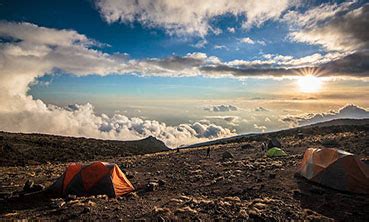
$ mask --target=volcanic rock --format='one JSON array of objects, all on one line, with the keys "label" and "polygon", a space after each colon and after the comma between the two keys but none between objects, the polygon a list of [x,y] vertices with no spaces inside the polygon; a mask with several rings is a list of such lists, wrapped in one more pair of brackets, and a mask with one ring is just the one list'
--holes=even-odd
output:
[{"label": "volcanic rock", "polygon": [[268,146],[267,144],[268,149],[275,147],[282,148],[282,145],[280,141],[276,138],[273,138],[268,141]]},{"label": "volcanic rock", "polygon": [[222,156],[222,160],[224,160],[233,159],[234,157],[232,153],[228,151],[224,151],[226,152],[223,152]]}]

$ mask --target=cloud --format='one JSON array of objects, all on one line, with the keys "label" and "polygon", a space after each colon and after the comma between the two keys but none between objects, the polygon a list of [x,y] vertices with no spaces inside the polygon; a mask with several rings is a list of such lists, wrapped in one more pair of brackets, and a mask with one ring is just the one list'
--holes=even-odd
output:
[{"label": "cloud", "polygon": [[226,46],[222,45],[216,45],[215,44],[214,49],[224,49],[228,50],[228,48]]},{"label": "cloud", "polygon": [[233,27],[228,27],[227,30],[228,32],[235,33],[235,28]]},{"label": "cloud", "polygon": [[260,40],[254,40],[248,37],[244,37],[246,38],[241,38],[240,41],[241,43],[250,44],[257,44],[255,43],[262,45],[264,45],[265,47],[266,43],[264,41]]},{"label": "cloud", "polygon": [[326,72],[334,73],[338,76],[350,76],[358,78],[363,77],[368,77],[369,75],[369,49],[366,51],[362,51],[353,53],[336,60],[331,61],[326,63],[321,66],[321,69],[328,71]]},{"label": "cloud", "polygon": [[234,1],[220,0],[215,1],[209,0],[198,1],[192,0],[182,0],[178,1],[166,0],[154,0],[150,1],[140,0],[133,1],[127,0],[96,0],[95,4],[103,19],[109,23],[117,22],[128,23],[138,22],[145,26],[150,28],[154,27],[163,28],[169,35],[191,35],[204,36],[209,32],[218,33],[219,29],[210,24],[212,19],[221,15],[230,14],[234,16],[241,16],[245,18],[242,22],[242,28],[249,29],[254,26],[260,26],[265,22],[269,20],[275,20],[279,18],[285,10],[294,5],[297,1],[281,0],[271,4],[269,0],[256,0],[242,1],[238,0]]},{"label": "cloud", "polygon": [[229,129],[207,122],[186,123],[175,126],[167,126],[165,123],[154,120],[145,120],[141,118],[132,118],[119,114],[115,114],[111,117],[104,114],[100,115],[95,114],[94,108],[91,104],[79,105],[75,104],[65,108],[49,105],[43,109],[42,108],[29,111],[6,113],[1,113],[0,117],[1,123],[1,129],[6,131],[37,132],[76,136],[85,136],[99,138],[109,139],[130,140],[143,138],[151,135],[164,141],[168,146],[172,147],[206,140],[234,135]]},{"label": "cloud", "polygon": [[268,129],[267,128],[266,126],[254,124],[254,128],[260,130],[258,131],[264,132]]},{"label": "cloud", "polygon": [[33,101],[26,106],[22,105],[32,98],[26,95],[30,84],[38,77],[56,70],[60,70],[80,76],[91,74],[107,75],[108,73],[124,72],[129,69],[124,57],[106,54],[94,49],[89,46],[95,46],[95,41],[89,39],[85,36],[78,33],[72,30],[58,30],[41,27],[28,23],[18,23],[0,22],[0,36],[10,40],[0,43],[0,85],[1,93],[0,98],[2,102],[0,107],[0,111],[10,111],[22,109],[27,110],[40,105],[37,101]]},{"label": "cloud", "polygon": [[[60,30],[41,27],[28,23],[18,23],[0,22],[0,36],[7,40],[0,43],[0,130],[16,132],[37,132],[76,136],[83,136],[100,138],[125,140],[142,138],[151,135],[163,140],[168,146],[172,146],[227,136],[234,135],[229,129],[210,123],[199,122],[180,124],[176,126],[168,126],[164,123],[153,120],[145,120],[141,118],[131,118],[116,113],[111,117],[104,114],[98,115],[94,112],[94,107],[90,104],[80,105],[74,104],[64,108],[44,103],[40,100],[35,100],[27,94],[30,85],[39,77],[48,73],[52,73],[57,70],[79,76],[83,76],[92,74],[103,75],[118,73],[129,73],[134,71],[146,73],[143,67],[135,68],[139,62],[128,59],[126,55],[113,55],[104,53],[94,48],[102,45],[72,30]],[[201,53],[188,54],[184,60],[190,64],[200,60],[212,60]],[[157,67],[152,67],[152,70],[157,70]]]},{"label": "cloud", "polygon": [[241,120],[238,116],[205,116],[205,118],[210,119],[218,119],[226,121],[227,123],[234,126],[238,126]]},{"label": "cloud", "polygon": [[326,113],[310,113],[302,115],[288,115],[281,118],[281,121],[289,123],[291,127],[307,125],[328,121],[336,119],[350,118],[351,119],[358,119],[369,118],[369,110],[352,104],[343,107],[336,111],[332,110]]},{"label": "cloud", "polygon": [[355,5],[351,2],[345,2],[338,5],[336,4],[323,4],[320,6],[309,10],[303,14],[295,12],[288,13],[285,17],[287,21],[297,26],[297,30],[290,33],[290,35],[293,40],[311,44],[320,45],[329,51],[350,52],[355,52],[369,49],[369,32],[367,28],[369,25],[369,3],[355,9],[351,8]]},{"label": "cloud", "polygon": [[212,112],[223,112],[238,111],[239,109],[238,107],[231,105],[225,105],[221,104],[223,105],[213,105],[205,107],[204,106],[204,110],[206,110]]},{"label": "cloud", "polygon": [[320,5],[302,12],[295,10],[290,10],[283,16],[282,20],[290,24],[293,28],[297,29],[302,28],[313,28],[323,22],[333,18],[340,13],[346,13],[350,8],[354,2],[344,2],[340,4],[334,3],[330,4],[328,3],[324,3]]},{"label": "cloud", "polygon": [[257,40],[256,42],[261,45],[265,46],[266,44],[266,42],[262,40]]},{"label": "cloud", "polygon": [[105,115],[102,115],[103,122],[101,123],[99,128],[100,132],[105,132],[111,135],[109,137],[118,138],[123,138],[131,134],[133,137],[140,138],[146,137],[150,135],[162,140],[170,147],[175,147],[183,144],[187,144],[206,140],[234,135],[230,130],[208,122],[201,121],[190,124],[191,123],[186,123],[175,126],[168,126],[164,123],[153,120],[144,120],[140,118],[129,118],[120,114],[116,114],[110,118]]},{"label": "cloud", "polygon": [[[368,18],[369,14],[369,4],[366,4],[357,9],[351,10],[351,3],[343,3],[340,5],[333,4],[335,5],[324,4],[305,13],[301,18],[308,17],[307,22],[302,24],[301,28],[291,33],[291,38],[296,41],[312,44],[320,45],[329,51],[352,52],[369,48],[369,32],[367,28],[369,24]],[[300,15],[296,15],[298,18]]]},{"label": "cloud", "polygon": [[242,41],[240,42],[247,44],[255,44],[254,40],[250,39],[252,38],[246,37],[239,40]]},{"label": "cloud", "polygon": [[[335,3],[324,3],[319,6],[308,10],[304,12],[292,11],[287,12],[283,17],[283,21],[290,25],[291,31],[289,35],[291,40],[309,44],[318,45],[324,48],[328,52],[325,56],[320,56],[327,59],[319,64],[312,65],[318,67],[330,75],[344,76],[360,78],[369,76],[369,32],[367,28],[369,25],[369,3],[358,6],[357,1],[344,2],[339,4]],[[331,55],[335,55],[330,59],[326,55]]]},{"label": "cloud", "polygon": [[253,111],[260,112],[269,112],[270,110],[260,106],[260,107],[255,108],[255,110]]},{"label": "cloud", "polygon": [[204,48],[206,44],[208,44],[207,40],[205,39],[203,39],[199,41],[195,44],[191,46],[194,46],[192,47],[199,48]]}]

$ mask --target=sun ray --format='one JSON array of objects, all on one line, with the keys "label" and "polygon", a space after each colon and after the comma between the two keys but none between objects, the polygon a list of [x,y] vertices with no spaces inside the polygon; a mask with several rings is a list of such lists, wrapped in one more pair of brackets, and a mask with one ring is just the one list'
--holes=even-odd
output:
[{"label": "sun ray", "polygon": [[323,79],[320,77],[322,74],[321,70],[319,68],[311,67],[301,68],[297,73],[298,74],[297,83],[300,92],[307,93],[315,93],[320,91],[323,83]]}]

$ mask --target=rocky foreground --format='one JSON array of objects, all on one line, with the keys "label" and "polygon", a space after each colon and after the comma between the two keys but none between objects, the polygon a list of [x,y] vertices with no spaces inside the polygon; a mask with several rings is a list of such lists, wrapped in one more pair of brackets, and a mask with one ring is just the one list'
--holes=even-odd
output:
[{"label": "rocky foreground", "polygon": [[[328,221],[332,220],[369,221],[369,196],[352,194],[339,192],[310,183],[295,174],[305,149],[309,147],[337,147],[357,154],[364,158],[369,158],[369,124],[359,126],[336,126],[311,128],[297,132],[292,130],[243,138],[231,143],[211,145],[211,156],[206,158],[206,147],[194,148],[177,151],[167,151],[153,154],[126,156],[103,156],[102,160],[116,163],[122,167],[138,191],[120,198],[107,198],[106,196],[53,198],[29,197],[7,199],[9,193],[22,190],[25,182],[30,179],[37,184],[49,185],[62,174],[68,162],[52,161],[4,166],[0,167],[0,185],[2,194],[0,201],[0,219],[49,219],[124,220],[141,219],[162,221],[167,220],[232,220],[269,221],[302,220]],[[259,145],[272,136],[279,138],[289,157],[277,158],[266,158]]]}]

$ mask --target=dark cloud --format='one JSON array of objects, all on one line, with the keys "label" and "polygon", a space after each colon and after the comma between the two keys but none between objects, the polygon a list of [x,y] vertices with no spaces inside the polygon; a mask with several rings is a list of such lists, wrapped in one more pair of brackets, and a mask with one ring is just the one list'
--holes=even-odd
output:
[{"label": "dark cloud", "polygon": [[[369,75],[369,48],[365,51],[357,52],[349,55],[337,60],[330,62],[326,63],[320,67],[330,74],[339,74],[351,76],[362,77],[368,77]],[[369,23],[368,26],[369,28]]]},{"label": "dark cloud", "polygon": [[[334,15],[327,18],[322,14],[324,18],[320,18],[320,15],[315,13],[310,13],[295,15],[297,19],[304,17],[310,23],[306,24],[300,24],[301,28],[300,30],[291,33],[291,37],[296,41],[323,46],[328,52],[334,52],[342,54],[339,58],[331,60],[317,66],[328,76],[340,76],[369,77],[369,3],[355,9],[351,9],[356,5],[343,3],[334,9],[338,11]],[[311,21],[315,21],[312,26]],[[309,10],[314,12],[315,9]],[[341,10],[337,10],[340,6]],[[311,18],[307,18],[309,14]],[[321,7],[317,9],[323,9]]]},{"label": "dark cloud", "polygon": [[206,107],[203,109],[211,112],[223,112],[238,111],[239,109],[238,107],[231,105],[225,105],[221,104],[223,105],[214,105]]},{"label": "dark cloud", "polygon": [[255,110],[253,111],[260,112],[269,112],[270,110],[260,106],[260,107],[255,108]]},{"label": "dark cloud", "polygon": [[153,59],[147,60],[147,63],[158,66],[163,67],[167,69],[174,70],[180,70],[185,69],[191,67],[195,67],[200,66],[205,63],[204,62],[203,57],[197,56],[199,57],[186,56],[182,57],[178,56],[172,56],[162,59]]},{"label": "dark cloud", "polygon": [[231,74],[235,76],[272,76],[279,77],[291,75],[289,76],[296,74],[297,69],[277,68],[267,68],[266,65],[260,65],[258,68],[252,67],[241,66],[235,67],[228,65],[222,64],[217,65],[207,66],[200,67],[201,72],[217,74],[218,73],[224,73]]},{"label": "dark cloud", "polygon": [[348,38],[348,41],[342,42],[340,43],[347,45],[347,47],[354,48],[360,51],[362,49],[368,49],[369,47],[369,4],[365,4],[360,8],[352,11],[346,14],[341,16],[339,15],[326,25],[322,27],[322,31],[325,30],[330,31],[334,31],[339,34]]}]

